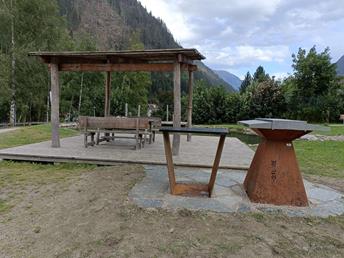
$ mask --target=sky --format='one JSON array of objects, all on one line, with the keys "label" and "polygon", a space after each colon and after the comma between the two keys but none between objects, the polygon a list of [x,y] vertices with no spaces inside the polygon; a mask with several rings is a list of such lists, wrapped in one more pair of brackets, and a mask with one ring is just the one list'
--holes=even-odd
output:
[{"label": "sky", "polygon": [[243,78],[247,71],[253,72],[261,64],[269,74],[281,78],[292,73],[292,54],[297,52],[300,47],[308,50],[315,44],[318,52],[322,52],[328,46],[334,63],[344,54],[344,0],[215,0],[139,0],[154,16],[159,17],[164,21],[176,40],[185,48],[197,48],[207,59],[203,62],[213,69],[225,70]]}]

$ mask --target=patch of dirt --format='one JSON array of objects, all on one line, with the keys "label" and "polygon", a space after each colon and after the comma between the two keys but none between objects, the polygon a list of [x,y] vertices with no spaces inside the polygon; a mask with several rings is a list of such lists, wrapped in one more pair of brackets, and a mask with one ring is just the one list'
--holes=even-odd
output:
[{"label": "patch of dirt", "polygon": [[[121,165],[112,167],[100,167],[71,178],[39,186],[22,188],[20,201],[6,213],[0,213],[0,257],[258,257],[344,257],[344,216],[327,219],[291,218],[277,214],[254,213],[250,214],[223,214],[200,212],[192,212],[188,210],[169,211],[158,209],[140,209],[128,199],[128,192],[144,175],[142,166]],[[0,193],[6,190],[0,188]]]}]

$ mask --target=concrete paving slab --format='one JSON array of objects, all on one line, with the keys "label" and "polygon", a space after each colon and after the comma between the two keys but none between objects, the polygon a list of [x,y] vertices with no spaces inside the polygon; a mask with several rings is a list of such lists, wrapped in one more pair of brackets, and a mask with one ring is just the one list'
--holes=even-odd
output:
[{"label": "concrete paving slab", "polygon": [[[214,189],[213,198],[201,197],[192,197],[174,196],[169,193],[169,184],[166,166],[145,166],[145,176],[143,180],[136,184],[129,194],[130,199],[134,201],[139,206],[145,208],[184,209],[209,211],[225,213],[230,212],[255,212],[282,213],[291,216],[311,216],[326,217],[344,214],[344,194],[341,193],[324,185],[312,183],[306,180],[304,182],[310,205],[309,207],[278,206],[265,204],[258,204],[250,202],[242,186],[246,173],[241,171],[223,169],[219,170]],[[210,176],[210,169],[180,168],[176,168],[176,175],[177,182],[181,180],[188,182],[207,182]]]}]

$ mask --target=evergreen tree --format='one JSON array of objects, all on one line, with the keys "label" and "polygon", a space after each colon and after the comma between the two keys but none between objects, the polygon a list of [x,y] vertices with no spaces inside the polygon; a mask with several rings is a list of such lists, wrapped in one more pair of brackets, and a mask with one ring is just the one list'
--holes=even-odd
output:
[{"label": "evergreen tree", "polygon": [[265,71],[263,67],[262,66],[258,66],[258,67],[255,72],[253,76],[253,81],[255,81],[259,83],[260,82],[262,82],[269,78],[269,75],[265,73]]},{"label": "evergreen tree", "polygon": [[249,85],[252,83],[252,77],[250,73],[248,71],[247,74],[246,74],[244,79],[241,84],[240,89],[240,93],[244,93]]}]

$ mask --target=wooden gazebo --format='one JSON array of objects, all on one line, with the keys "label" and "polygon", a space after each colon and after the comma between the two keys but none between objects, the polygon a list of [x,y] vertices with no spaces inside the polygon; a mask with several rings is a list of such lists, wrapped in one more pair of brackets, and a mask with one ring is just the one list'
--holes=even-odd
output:
[{"label": "wooden gazebo", "polygon": [[[193,72],[197,70],[197,66],[193,64],[193,60],[202,60],[206,58],[195,49],[158,49],[154,50],[127,51],[105,52],[33,52],[28,55],[40,57],[43,62],[49,65],[51,76],[51,113],[52,135],[52,147],[56,148],[60,148],[59,123],[59,112],[60,94],[59,71],[86,72],[106,72],[105,89],[105,99],[104,116],[110,116],[111,72],[136,72],[140,71],[153,72],[174,72],[174,77],[173,81],[174,87],[173,93],[174,97],[174,113],[173,126],[178,128],[181,124],[181,71],[187,71],[189,76],[188,85],[188,126],[192,127],[192,102],[193,80]],[[178,156],[180,143],[180,135],[174,135],[173,142],[173,154]],[[192,139],[188,136],[188,140]]]}]

